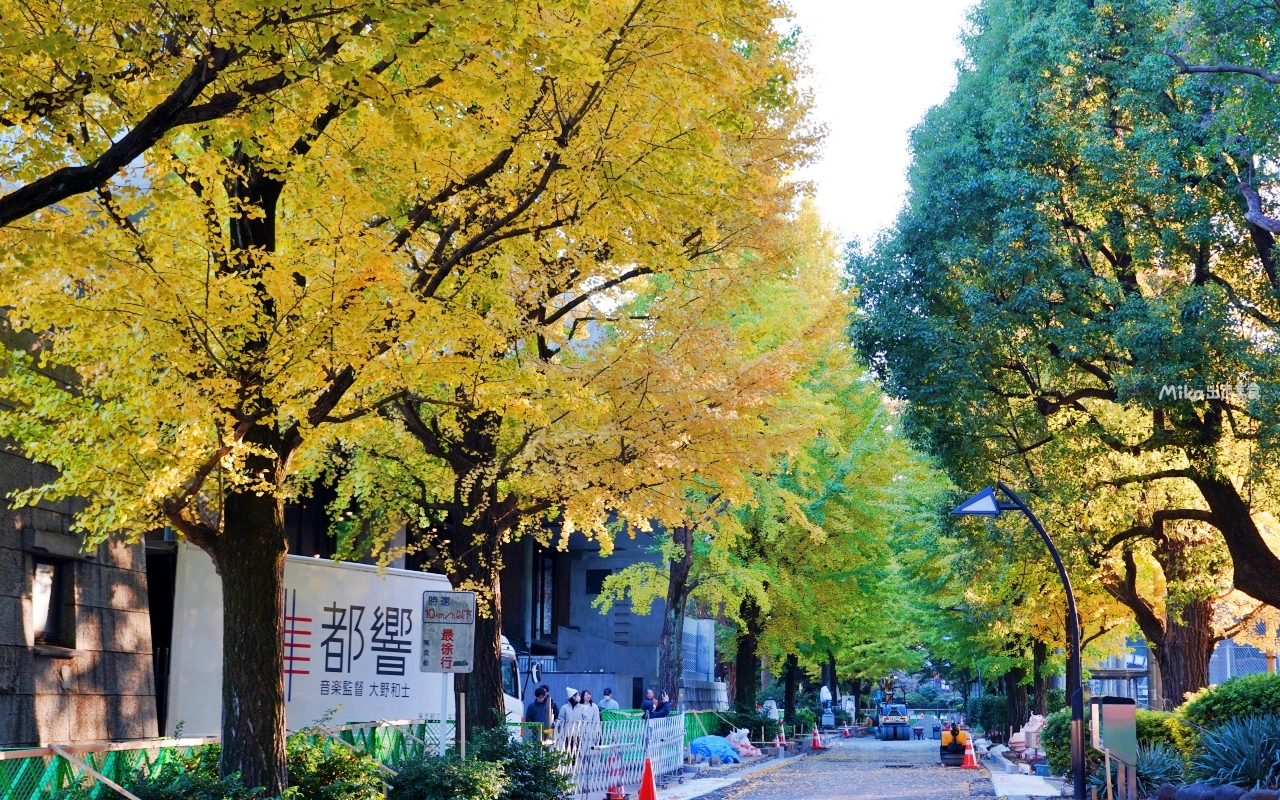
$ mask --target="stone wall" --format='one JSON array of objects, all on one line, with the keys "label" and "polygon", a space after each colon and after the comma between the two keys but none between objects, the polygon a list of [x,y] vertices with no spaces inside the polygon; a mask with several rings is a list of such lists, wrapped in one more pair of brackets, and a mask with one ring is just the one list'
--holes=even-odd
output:
[{"label": "stone wall", "polygon": [[[83,552],[80,537],[69,530],[76,502],[66,501],[13,510],[0,501],[0,746],[157,737],[151,634],[149,624],[144,546],[113,541]],[[32,619],[32,583],[36,559],[56,564],[66,584],[62,635],[57,642],[37,644]],[[0,450],[0,496],[50,480],[54,473],[15,454]]]}]

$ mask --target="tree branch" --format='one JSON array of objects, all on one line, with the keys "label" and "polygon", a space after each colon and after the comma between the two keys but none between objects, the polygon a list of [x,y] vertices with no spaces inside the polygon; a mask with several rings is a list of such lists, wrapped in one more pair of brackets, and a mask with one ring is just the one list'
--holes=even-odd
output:
[{"label": "tree branch", "polygon": [[1177,65],[1181,74],[1241,74],[1253,76],[1275,85],[1280,85],[1280,75],[1272,74],[1260,68],[1240,65],[1223,64],[1219,65],[1191,65],[1178,55],[1170,50],[1164,50],[1165,54]]}]

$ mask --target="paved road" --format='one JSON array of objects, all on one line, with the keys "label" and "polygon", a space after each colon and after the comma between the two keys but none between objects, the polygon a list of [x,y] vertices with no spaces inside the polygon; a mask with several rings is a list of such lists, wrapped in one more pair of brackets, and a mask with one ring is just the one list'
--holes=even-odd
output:
[{"label": "paved road", "polygon": [[702,800],[967,800],[971,798],[995,798],[986,769],[968,770],[941,767],[938,761],[938,743],[934,741],[882,742],[872,739],[837,739],[830,751],[788,761],[779,767],[748,776],[738,783],[704,796]]}]

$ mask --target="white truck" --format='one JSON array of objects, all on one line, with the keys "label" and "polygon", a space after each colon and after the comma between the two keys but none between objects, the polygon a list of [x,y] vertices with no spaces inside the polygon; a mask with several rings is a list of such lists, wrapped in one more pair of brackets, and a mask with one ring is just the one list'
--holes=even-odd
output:
[{"label": "white truck", "polygon": [[[377,567],[298,556],[285,557],[284,672],[287,728],[294,731],[327,718],[334,724],[400,719],[454,719],[452,677],[419,671],[421,645],[419,629],[423,591],[450,591],[450,581],[443,575],[388,568],[379,573]],[[218,735],[221,717],[222,625],[221,581],[206,553],[182,541],[177,547],[172,648],[164,735],[173,736],[179,724],[184,735]],[[502,638],[503,679],[508,722],[523,722],[522,688],[515,650]]]}]

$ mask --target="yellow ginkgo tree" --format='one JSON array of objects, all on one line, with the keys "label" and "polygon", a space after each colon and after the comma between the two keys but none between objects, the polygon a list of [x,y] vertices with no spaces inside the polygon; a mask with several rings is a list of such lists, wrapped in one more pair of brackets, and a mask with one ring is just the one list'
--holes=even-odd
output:
[{"label": "yellow ginkgo tree", "polygon": [[[662,4],[627,2],[416,6],[397,18],[354,16],[329,60],[304,37],[272,45],[270,23],[243,34],[286,71],[268,99],[165,130],[130,169],[0,228],[0,296],[10,326],[39,336],[34,350],[6,354],[0,392],[13,406],[0,417],[0,428],[30,457],[58,468],[57,480],[21,495],[20,502],[79,495],[88,501],[76,522],[92,541],[111,535],[133,538],[166,524],[209,553],[223,580],[224,632],[222,771],[275,794],[285,789],[280,593],[284,558],[283,504],[326,451],[314,443],[376,411],[411,388],[455,379],[454,357],[473,344],[477,319],[497,328],[527,324],[509,293],[518,285],[547,298],[617,276],[620,264],[662,273],[724,246],[790,205],[785,173],[807,147],[801,103],[792,86],[796,58],[773,24],[780,11],[769,3],[705,2]],[[23,118],[33,132],[7,152],[31,187],[64,156],[36,116]],[[83,103],[111,90],[164,93],[121,64],[117,83],[100,87],[113,73],[95,67]],[[6,43],[37,35],[4,17]],[[293,7],[257,11],[269,20],[300,20]],[[316,55],[316,66],[288,65],[291,49]],[[110,30],[111,7],[82,14]],[[72,371],[68,384],[48,378],[52,366]],[[235,92],[238,78],[227,72],[218,87]],[[122,114],[111,124],[142,126],[135,115]],[[95,131],[84,148],[107,146]],[[338,18],[315,9],[315,25]],[[261,72],[238,76],[258,88]]]}]

